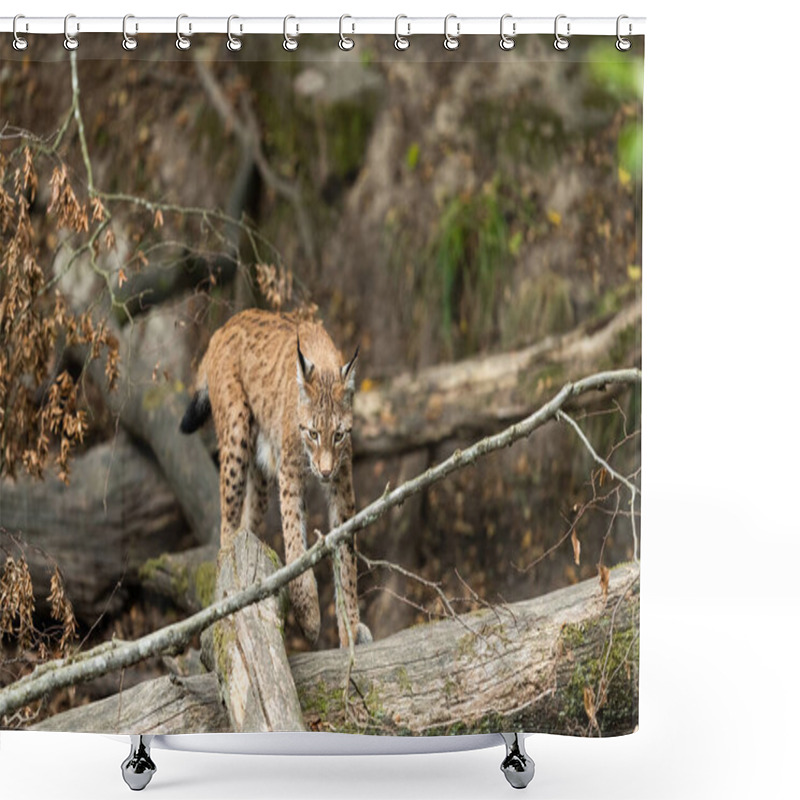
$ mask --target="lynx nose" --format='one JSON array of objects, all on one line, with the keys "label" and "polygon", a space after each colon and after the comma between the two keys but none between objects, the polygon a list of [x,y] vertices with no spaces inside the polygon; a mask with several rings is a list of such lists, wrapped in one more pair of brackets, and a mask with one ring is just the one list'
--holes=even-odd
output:
[{"label": "lynx nose", "polygon": [[334,460],[332,454],[324,451],[321,455],[318,466],[320,475],[323,480],[327,481],[330,477],[332,473]]}]

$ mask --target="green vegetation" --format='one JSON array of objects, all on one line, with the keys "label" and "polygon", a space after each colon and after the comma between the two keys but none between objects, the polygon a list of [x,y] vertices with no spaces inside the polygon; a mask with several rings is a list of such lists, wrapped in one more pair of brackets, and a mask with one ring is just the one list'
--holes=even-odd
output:
[{"label": "green vegetation", "polygon": [[504,348],[513,348],[538,340],[550,334],[566,332],[574,327],[576,319],[571,297],[571,282],[557,273],[548,271],[536,279],[524,279],[509,300],[501,319],[501,342]]},{"label": "green vegetation", "polygon": [[[639,656],[638,619],[627,627],[615,629],[610,641],[606,629],[609,625],[601,621],[587,625],[566,625],[560,637],[568,656],[575,659],[574,671],[562,694],[562,706],[559,712],[559,720],[589,722],[583,691],[588,688],[594,694],[595,718],[601,734],[630,729],[635,723],[638,711],[638,670]],[[585,646],[587,638],[597,639],[597,634],[590,636],[589,627],[601,626],[601,635],[606,641],[598,657],[587,656],[579,651]]]},{"label": "green vegetation", "polygon": [[442,335],[449,350],[463,354],[474,351],[494,324],[496,301],[502,283],[507,275],[510,261],[508,229],[499,200],[497,185],[493,183],[485,191],[469,196],[459,196],[451,200],[440,219],[434,249],[434,268],[439,290]]}]

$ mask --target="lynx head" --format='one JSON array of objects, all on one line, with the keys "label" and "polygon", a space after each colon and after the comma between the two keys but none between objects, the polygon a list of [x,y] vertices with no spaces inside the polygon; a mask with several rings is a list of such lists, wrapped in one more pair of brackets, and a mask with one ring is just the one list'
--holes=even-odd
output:
[{"label": "lynx head", "polygon": [[350,452],[350,438],[353,422],[353,400],[355,389],[355,366],[358,355],[358,346],[351,360],[336,369],[324,369],[316,365],[302,353],[298,336],[297,347],[298,415],[301,437],[313,473],[325,483],[336,475],[343,460]]}]

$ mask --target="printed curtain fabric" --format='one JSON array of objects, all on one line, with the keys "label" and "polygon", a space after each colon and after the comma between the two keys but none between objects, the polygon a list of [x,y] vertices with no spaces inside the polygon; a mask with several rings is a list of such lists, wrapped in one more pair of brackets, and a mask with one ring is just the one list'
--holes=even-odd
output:
[{"label": "printed curtain fabric", "polygon": [[356,37],[354,49],[342,53],[334,36],[307,36],[289,53],[277,37],[248,37],[239,53],[227,52],[224,37],[198,37],[181,53],[169,36],[142,36],[135,52],[121,50],[118,36],[85,35],[71,54],[51,37],[33,37],[28,51],[0,53],[0,727],[145,734],[299,730],[411,736],[517,731],[603,736],[633,732],[638,721],[642,254],[641,241],[643,38],[619,53],[612,38],[575,37],[563,52],[546,36],[519,37],[513,50],[501,51],[496,37],[467,37],[451,52],[437,37],[418,37],[401,53],[388,37]]}]

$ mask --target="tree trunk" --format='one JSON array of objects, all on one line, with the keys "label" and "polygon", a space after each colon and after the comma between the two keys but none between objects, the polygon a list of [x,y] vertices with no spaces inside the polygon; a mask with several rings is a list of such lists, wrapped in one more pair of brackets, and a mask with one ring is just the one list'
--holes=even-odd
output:
[{"label": "tree trunk", "polygon": [[[112,413],[117,414],[123,426],[134,436],[146,442],[155,456],[199,544],[218,542],[220,517],[219,490],[219,476],[211,456],[199,436],[185,436],[178,427],[190,398],[180,381],[152,380],[157,360],[153,355],[154,342],[162,332],[177,330],[178,317],[166,312],[137,324],[136,330],[118,332],[120,344],[120,364],[129,368],[115,391],[109,393],[100,362],[93,362],[90,368],[95,382],[101,389]],[[182,345],[174,337],[171,344],[175,350]],[[190,363],[187,355],[182,363]]]},{"label": "tree trunk", "polygon": [[611,571],[608,597],[605,601],[597,580],[590,580],[534,599],[470,614],[456,619],[410,628],[371,645],[356,647],[346,706],[343,699],[349,661],[348,651],[328,651],[293,655],[290,663],[306,720],[310,728],[364,733],[433,735],[495,731],[533,731],[590,735],[631,732],[638,718],[638,566],[626,564]]},{"label": "tree trunk", "polygon": [[185,539],[186,527],[180,508],[159,467],[123,433],[113,441],[98,445],[73,461],[69,487],[52,475],[41,481],[24,479],[0,482],[0,525],[13,535],[18,533],[31,571],[35,596],[40,599],[48,597],[53,569],[56,564],[64,579],[68,596],[79,619],[90,625],[105,610],[113,614],[121,609],[126,599],[126,588],[113,589],[123,579],[125,587],[138,584],[137,569],[148,559],[168,549],[179,549]]},{"label": "tree trunk", "polygon": [[605,321],[581,325],[567,334],[549,337],[523,350],[477,357],[424,369],[416,374],[405,373],[375,389],[357,392],[355,397],[354,452],[356,456],[386,456],[410,451],[455,437],[468,438],[498,429],[528,414],[563,384],[586,374],[623,365],[630,366],[640,361],[641,344],[638,336],[630,336],[641,321],[641,302],[637,301]]},{"label": "tree trunk", "polygon": [[[377,734],[412,735],[464,734],[505,731],[530,731],[582,735],[610,735],[633,731],[638,719],[638,635],[639,613],[638,566],[629,563],[611,570],[607,599],[595,578],[540,597],[428,625],[415,626],[375,643],[356,647],[346,706],[342,693],[348,673],[349,651],[334,650],[296,654],[289,661],[305,719],[311,729]],[[160,678],[101,701],[63,713],[36,725],[35,729],[108,732],[192,733],[232,730],[216,692],[213,675],[180,679]],[[299,730],[276,722],[275,730]],[[265,673],[266,684],[279,682]]]},{"label": "tree trunk", "polygon": [[[271,597],[250,606],[216,623],[204,641],[204,649],[209,650],[231,726],[233,731],[301,731],[305,729],[299,702],[286,655],[283,634],[288,594],[284,591],[276,597]],[[216,600],[221,599],[271,575],[281,564],[274,553],[248,530],[240,529],[231,547],[221,550],[218,557]]]}]

